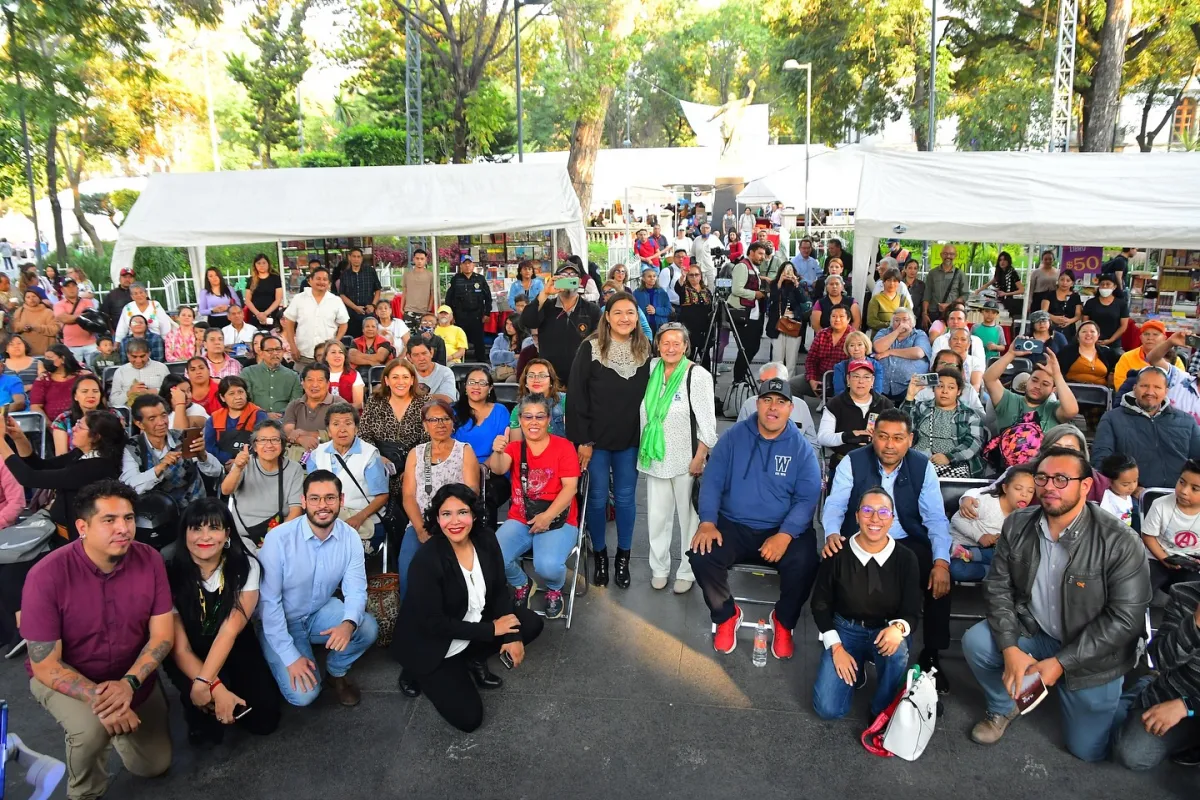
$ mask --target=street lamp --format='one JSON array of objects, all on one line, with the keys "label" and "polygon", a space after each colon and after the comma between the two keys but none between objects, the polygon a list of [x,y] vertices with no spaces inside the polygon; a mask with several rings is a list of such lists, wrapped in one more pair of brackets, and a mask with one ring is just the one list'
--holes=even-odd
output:
[{"label": "street lamp", "polygon": [[519,9],[523,6],[545,6],[550,0],[513,0],[516,86],[517,143],[518,149],[518,161],[523,163],[523,106],[521,82],[521,51]]},{"label": "street lamp", "polygon": [[811,62],[801,64],[795,59],[787,59],[783,65],[783,71],[805,70],[806,74],[806,108],[805,165],[804,197],[805,213],[805,232],[806,236],[810,234],[809,182],[809,169],[812,103],[811,98],[811,74],[812,66]]},{"label": "street lamp", "polygon": [[31,216],[35,231],[35,258],[39,269],[43,267],[40,230],[37,215],[32,160],[25,105],[24,93],[20,71],[18,66],[15,39],[15,15],[19,8],[15,0],[8,0],[3,6],[9,37],[10,58],[20,98],[19,111],[22,133],[26,175],[31,207]]}]

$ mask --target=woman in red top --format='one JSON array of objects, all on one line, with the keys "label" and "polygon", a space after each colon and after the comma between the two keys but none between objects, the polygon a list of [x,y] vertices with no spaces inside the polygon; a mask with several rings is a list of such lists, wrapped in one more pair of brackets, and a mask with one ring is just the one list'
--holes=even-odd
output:
[{"label": "woman in red top", "polygon": [[326,343],[323,360],[330,370],[330,392],[342,400],[352,404],[356,410],[361,411],[364,403],[365,384],[358,370],[348,363],[346,348],[340,340],[331,340]]},{"label": "woman in red top", "polygon": [[576,495],[580,471],[578,456],[570,441],[549,433],[552,406],[544,395],[532,394],[522,398],[517,409],[523,442],[509,442],[505,435],[496,436],[488,466],[495,474],[511,473],[512,497],[508,517],[496,533],[504,557],[507,581],[515,589],[515,604],[527,606],[533,586],[520,565],[520,557],[532,548],[535,572],[546,584],[546,618],[553,619],[564,615],[562,589],[566,579],[566,560],[578,537],[578,512]]},{"label": "woman in red top", "polygon": [[207,360],[200,355],[189,360],[186,367],[187,376],[192,388],[192,402],[199,404],[210,415],[222,408],[218,394],[218,381],[212,379],[210,370]]},{"label": "woman in red top", "polygon": [[72,408],[73,390],[76,379],[83,371],[71,351],[64,344],[56,344],[47,349],[43,362],[45,371],[33,382],[29,398],[32,411],[40,411],[50,420],[55,420],[60,414]]}]

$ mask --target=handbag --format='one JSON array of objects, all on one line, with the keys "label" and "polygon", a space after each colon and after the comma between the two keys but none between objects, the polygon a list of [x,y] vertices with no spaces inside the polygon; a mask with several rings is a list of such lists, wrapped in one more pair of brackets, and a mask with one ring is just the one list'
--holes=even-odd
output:
[{"label": "handbag", "polygon": [[799,337],[801,330],[801,324],[797,319],[780,316],[776,324],[776,328],[777,332],[783,335],[793,337]]},{"label": "handbag", "polygon": [[247,537],[253,542],[256,547],[261,547],[268,532],[275,527],[283,522],[286,516],[285,511],[284,484],[284,467],[286,462],[281,461],[278,471],[278,513],[261,522],[251,526],[246,524],[242,518],[237,506],[236,493],[231,495],[232,507],[238,521],[246,532]]},{"label": "handbag", "polygon": [[[553,501],[536,499],[529,496],[527,476],[528,470],[526,443],[522,438],[520,449],[520,476],[522,495],[524,501],[525,513],[527,523],[535,516],[545,512],[551,507]],[[570,510],[570,506],[552,520],[546,530],[555,530],[565,526]]]},{"label": "handbag", "polygon": [[368,578],[366,610],[375,617],[378,627],[377,646],[388,647],[392,641],[399,610],[399,573],[382,573]]},{"label": "handbag", "polygon": [[965,463],[953,463],[944,465],[935,465],[935,473],[939,478],[968,479],[973,477],[969,465]]},{"label": "handbag", "polygon": [[937,713],[937,696],[934,678],[935,668],[925,672],[918,666],[913,666],[908,673],[905,684],[892,702],[874,721],[861,737],[862,744],[871,753],[884,757],[896,756],[908,761],[915,761],[924,751],[935,729]]},{"label": "handbag", "polygon": [[[151,546],[160,551],[176,540],[181,512],[178,504],[172,495],[160,489],[152,489],[138,495],[135,505],[135,540]],[[144,436],[139,436],[136,445],[141,461],[143,471],[151,468],[149,453]]]},{"label": "handbag", "polygon": [[48,511],[42,509],[24,519],[20,519],[10,527],[0,530],[0,564],[14,564],[32,561],[50,550],[49,540],[57,531],[57,527],[50,517]]}]

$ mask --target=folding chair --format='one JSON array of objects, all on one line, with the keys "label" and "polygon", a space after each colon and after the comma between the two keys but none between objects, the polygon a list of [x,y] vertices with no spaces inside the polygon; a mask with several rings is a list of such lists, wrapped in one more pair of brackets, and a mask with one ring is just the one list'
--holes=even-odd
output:
[{"label": "folding chair", "polygon": [[833,376],[833,370],[824,372],[822,384],[822,396],[821,400],[823,409],[827,405],[829,398],[835,395]]},{"label": "folding chair", "polygon": [[109,366],[104,368],[102,376],[104,397],[108,398],[110,394],[115,373],[119,367],[117,366]]},{"label": "folding chair", "polygon": [[1033,369],[1033,364],[1030,359],[1023,357],[1015,357],[1005,370],[1001,377],[1001,384],[1009,388],[1017,375],[1023,372],[1030,373]]},{"label": "folding chair", "polygon": [[1109,387],[1091,384],[1067,383],[1080,406],[1098,406],[1106,411],[1111,408],[1112,396],[1112,391]]},{"label": "folding chair", "polygon": [[482,369],[490,373],[491,369],[490,365],[482,362],[466,362],[462,363],[449,365],[454,375],[455,380],[457,384],[461,384],[466,378],[469,373],[477,369]]},{"label": "folding chair", "polygon": [[[567,556],[566,562],[569,566],[574,558],[574,568],[568,567],[570,590],[567,594],[564,618],[567,631],[571,628],[576,597],[587,593],[588,562],[592,551],[590,537],[586,535],[586,519],[585,514],[587,494],[589,485],[589,474],[585,469],[580,478],[576,501],[579,521],[576,543]],[[522,563],[532,561],[532,549],[521,557]],[[583,587],[580,591],[581,575],[583,579]],[[540,616],[544,616],[544,612],[536,611]]]},{"label": "folding chair", "polygon": [[132,413],[130,408],[125,406],[115,406],[111,409],[120,415],[130,436],[134,435],[134,428],[132,418]]},{"label": "folding chair", "polygon": [[187,365],[187,361],[176,361],[174,362],[167,362],[166,365],[170,374],[174,374],[184,376],[186,376]]},{"label": "folding chair", "polygon": [[[984,479],[941,479],[939,483],[945,511],[947,518],[952,518],[958,510],[960,501],[967,491],[973,489],[984,488],[990,485],[991,481]],[[984,619],[984,615],[952,612],[950,616],[952,620],[978,621]],[[954,581],[952,587],[960,587],[975,588],[980,587],[983,583],[976,581]]]},{"label": "folding chair", "polygon": [[45,457],[46,451],[46,437],[48,425],[47,419],[43,413],[39,411],[10,412],[9,416],[15,420],[30,442],[35,454],[41,457]]},{"label": "folding chair", "polygon": [[520,388],[518,384],[512,383],[498,383],[493,386],[498,401],[511,410],[516,405]]},{"label": "folding chair", "polygon": [[368,392],[381,382],[386,365],[375,365],[370,367],[366,379],[366,389]]},{"label": "folding chair", "polygon": [[[1173,493],[1174,489],[1163,487],[1146,487],[1140,499],[1140,513],[1143,520],[1154,502],[1160,498]],[[1146,627],[1146,638],[1141,650],[1146,656],[1148,668],[1154,669],[1154,664],[1146,649],[1156,630],[1152,626],[1150,611],[1148,606],[1145,617]]]}]

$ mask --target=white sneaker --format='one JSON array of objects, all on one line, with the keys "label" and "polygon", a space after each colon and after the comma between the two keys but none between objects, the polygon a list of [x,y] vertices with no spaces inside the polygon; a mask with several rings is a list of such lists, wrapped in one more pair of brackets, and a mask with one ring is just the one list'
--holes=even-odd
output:
[{"label": "white sneaker", "polygon": [[687,579],[677,578],[674,583],[673,588],[673,594],[686,594],[692,587],[695,581]]},{"label": "white sneaker", "polygon": [[653,576],[651,580],[651,586],[656,590],[661,590],[666,588],[668,580],[666,576]]}]

